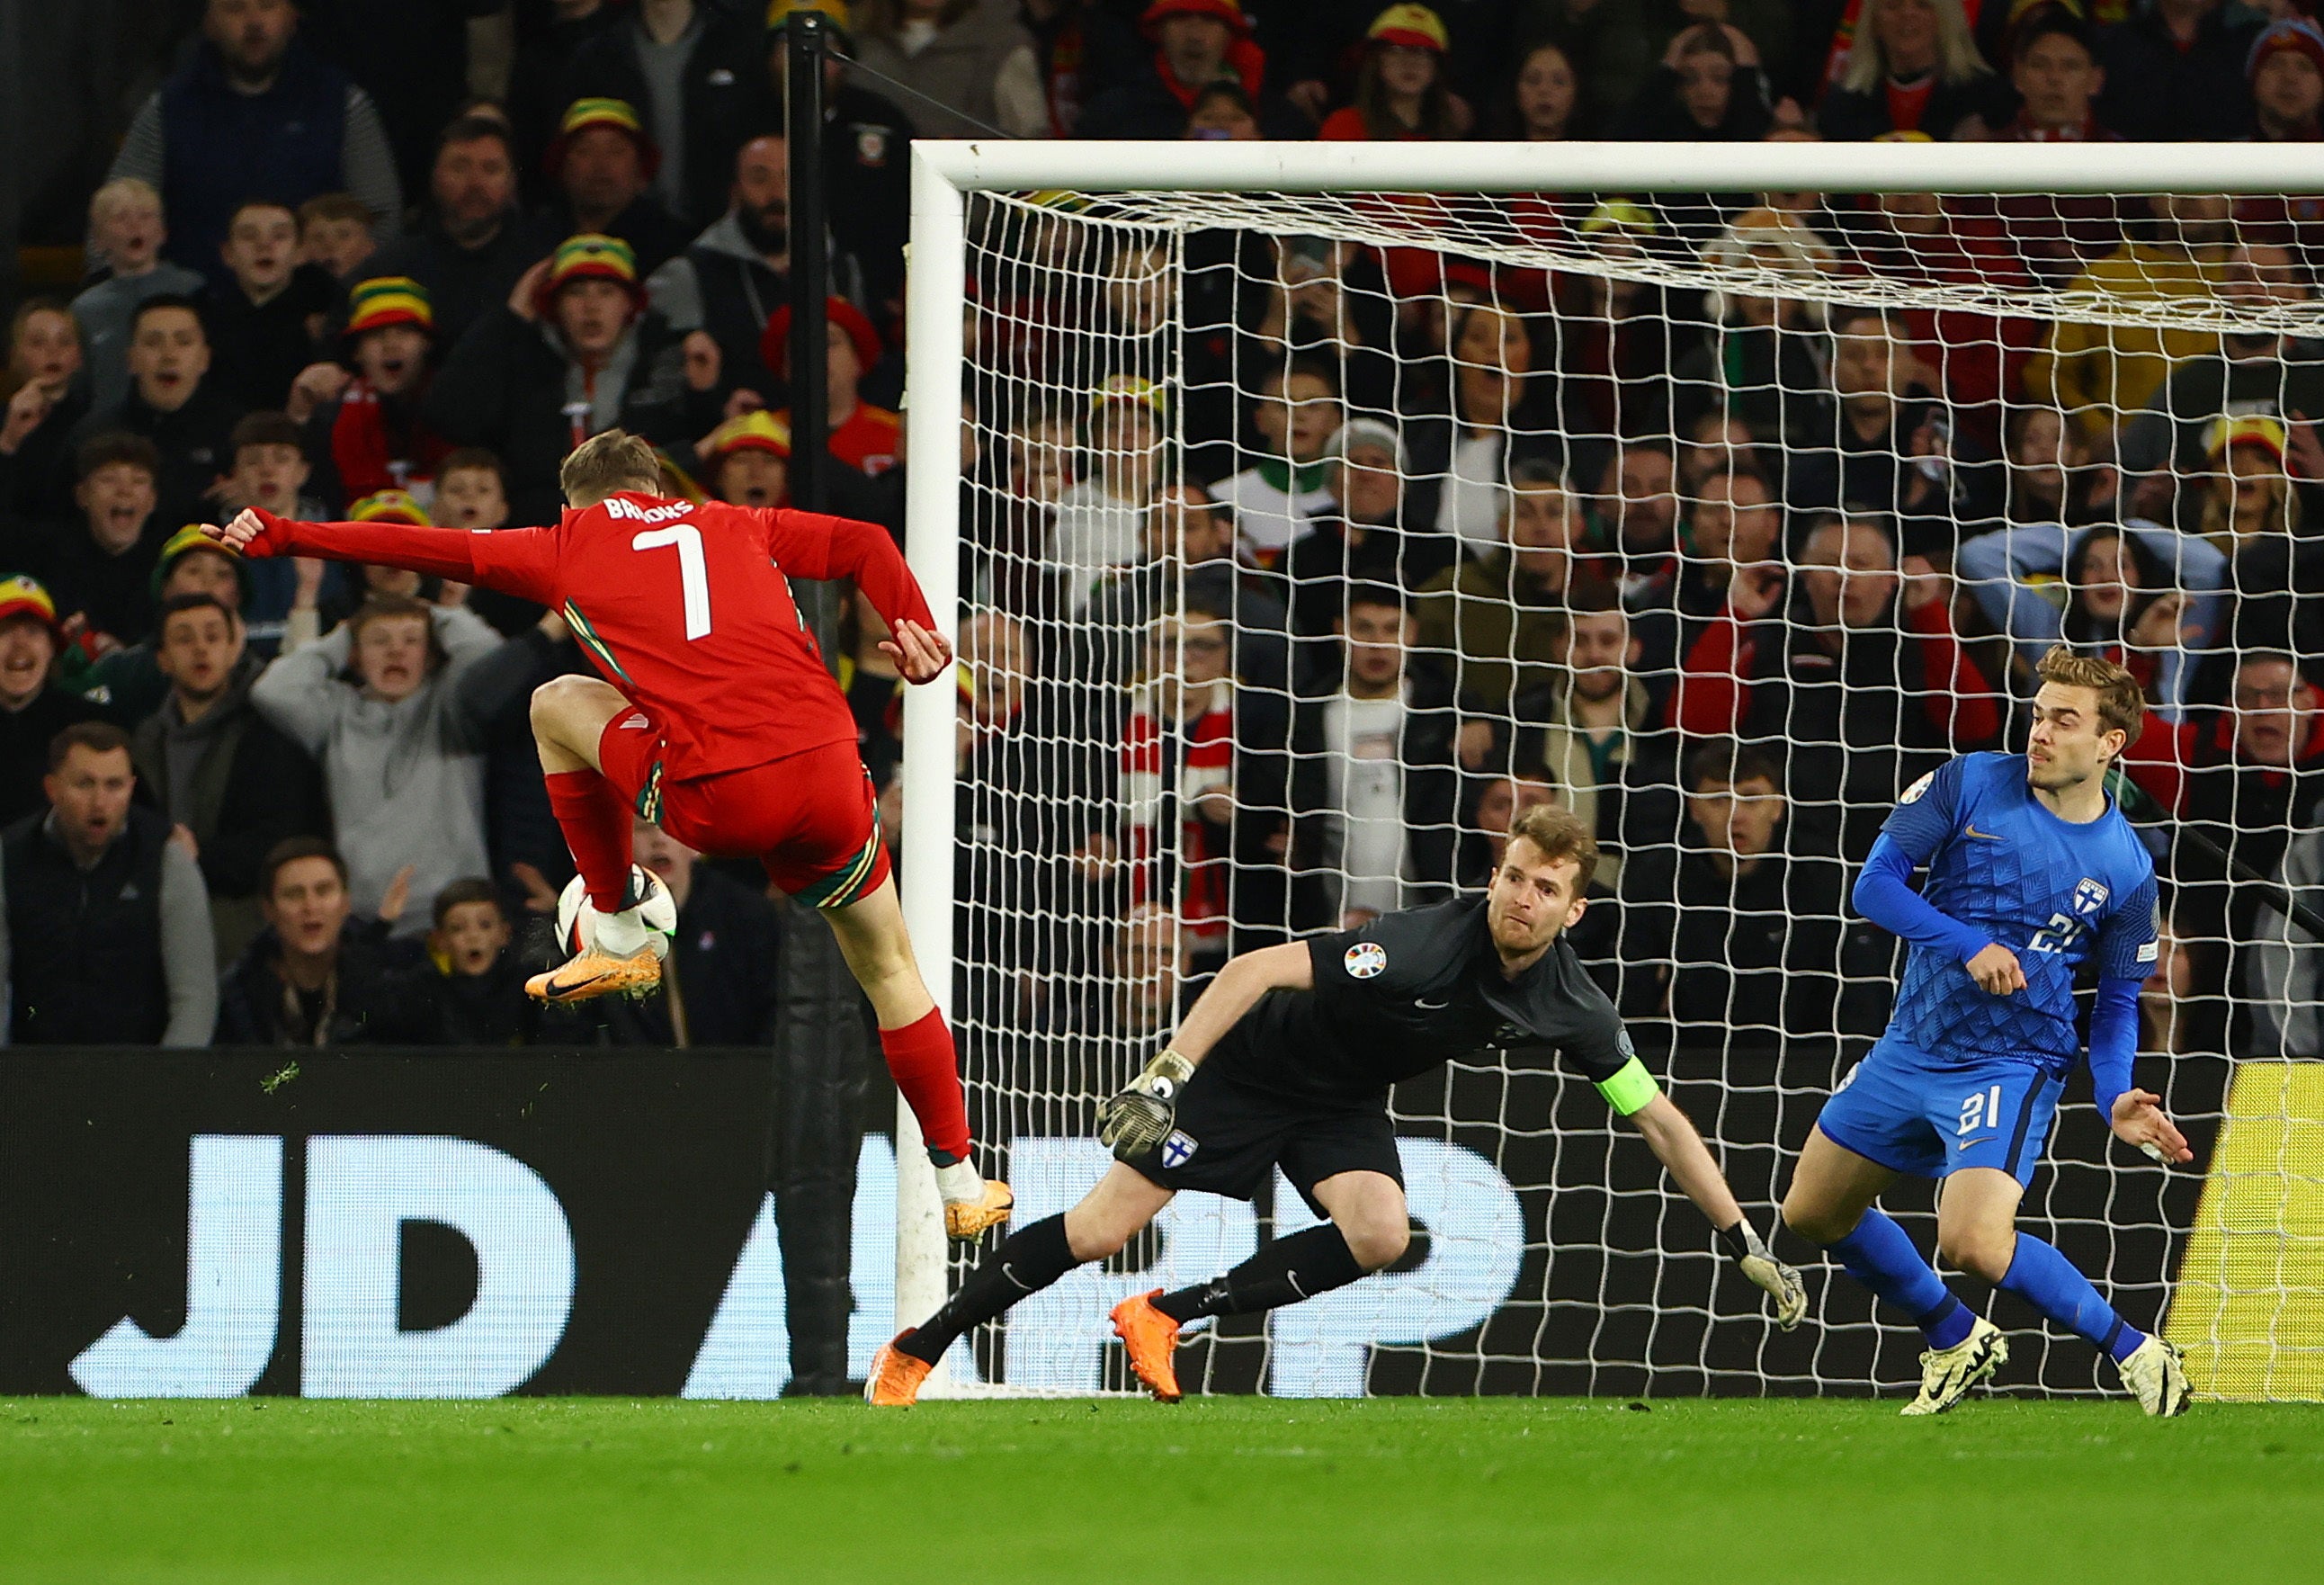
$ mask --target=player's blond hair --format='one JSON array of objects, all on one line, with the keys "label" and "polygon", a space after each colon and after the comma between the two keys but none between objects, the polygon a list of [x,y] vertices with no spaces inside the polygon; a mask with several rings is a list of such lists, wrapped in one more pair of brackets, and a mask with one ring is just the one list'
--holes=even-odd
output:
[{"label": "player's blond hair", "polygon": [[663,476],[660,458],[652,445],[644,439],[615,427],[592,437],[570,453],[560,466],[560,488],[567,502],[576,507],[594,506],[622,490],[655,494],[662,493]]},{"label": "player's blond hair", "polygon": [[1600,852],[1593,834],[1575,812],[1558,805],[1544,803],[1526,807],[1511,823],[1508,837],[1511,842],[1522,837],[1532,844],[1543,858],[1553,862],[1572,862],[1577,866],[1572,893],[1578,898],[1587,890],[1599,862]]},{"label": "player's blond hair", "polygon": [[2102,728],[2125,732],[2127,746],[2139,741],[2146,706],[2142,688],[2130,672],[2119,664],[2096,657],[2079,655],[2062,644],[2050,648],[2036,667],[2036,675],[2042,682],[2092,689],[2097,696],[2097,707]]}]

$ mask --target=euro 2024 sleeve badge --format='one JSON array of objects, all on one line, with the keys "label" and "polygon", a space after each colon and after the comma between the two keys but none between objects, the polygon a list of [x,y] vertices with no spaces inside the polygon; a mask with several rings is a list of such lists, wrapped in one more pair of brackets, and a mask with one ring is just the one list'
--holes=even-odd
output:
[{"label": "euro 2024 sleeve badge", "polygon": [[1375,977],[1387,968],[1388,957],[1385,948],[1376,942],[1364,941],[1354,944],[1344,953],[1343,963],[1347,972],[1352,979],[1366,980]]}]

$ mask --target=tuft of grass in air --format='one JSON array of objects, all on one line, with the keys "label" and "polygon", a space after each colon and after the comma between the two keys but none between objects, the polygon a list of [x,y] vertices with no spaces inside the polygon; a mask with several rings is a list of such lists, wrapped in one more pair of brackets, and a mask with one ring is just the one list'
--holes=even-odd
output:
[{"label": "tuft of grass in air", "polygon": [[1548,1400],[1306,1402],[1220,1397],[1166,1407],[1132,1400],[954,1403],[876,1413],[853,1402],[708,1404],[658,1400],[510,1399],[469,1403],[0,1401],[0,1579],[8,1581],[1683,1581],[1686,1585],[1881,1581],[1883,1585],[2181,1576],[2218,1582],[2312,1578],[2324,1518],[2324,1408],[2200,1405],[2182,1421],[2148,1422],[2129,1403],[1975,1401],[1940,1421],[1903,1421],[1888,1402]]}]

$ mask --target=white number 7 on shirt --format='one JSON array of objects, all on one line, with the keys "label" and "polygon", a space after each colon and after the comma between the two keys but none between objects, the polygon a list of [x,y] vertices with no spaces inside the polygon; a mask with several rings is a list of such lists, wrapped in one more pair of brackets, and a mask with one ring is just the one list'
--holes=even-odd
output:
[{"label": "white number 7 on shirt", "polygon": [[710,633],[712,627],[709,590],[701,534],[696,527],[684,522],[672,526],[639,531],[632,539],[632,549],[641,551],[676,545],[679,554],[687,640],[691,642]]}]

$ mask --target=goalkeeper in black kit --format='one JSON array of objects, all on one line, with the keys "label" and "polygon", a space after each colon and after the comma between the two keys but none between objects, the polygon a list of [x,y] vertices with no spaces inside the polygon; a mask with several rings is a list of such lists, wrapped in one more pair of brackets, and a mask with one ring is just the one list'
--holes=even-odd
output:
[{"label": "goalkeeper in black kit", "polygon": [[1111,1313],[1134,1371],[1158,1400],[1179,1398],[1173,1357],[1180,1328],[1197,1318],[1264,1312],[1357,1282],[1404,1255],[1410,1225],[1387,1096],[1392,1084],[1483,1048],[1550,1048],[1636,1125],[1680,1187],[1708,1217],[1748,1278],[1773,1296],[1776,1322],[1789,1331],[1807,1308],[1797,1271],[1776,1261],[1747,1220],[1701,1136],[1639,1063],[1614,1008],[1560,935],[1582,917],[1598,856],[1594,840],[1569,811],[1540,805],[1518,817],[1485,897],[1387,915],[1359,929],[1261,950],[1231,960],[1195,1002],[1165,1051],[1101,1110],[1101,1135],[1118,1160],[1074,1209],[1015,1231],[933,1316],[878,1350],[865,1391],[872,1405],[907,1406],[954,1340],[1085,1263],[1112,1257],[1183,1189],[1251,1200],[1276,1166],[1327,1222],[1269,1243],[1222,1277],[1176,1292],[1132,1296]]}]

